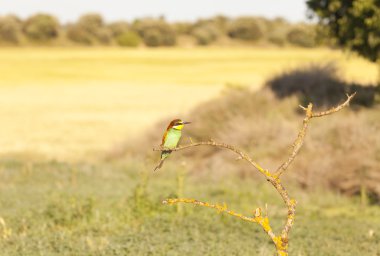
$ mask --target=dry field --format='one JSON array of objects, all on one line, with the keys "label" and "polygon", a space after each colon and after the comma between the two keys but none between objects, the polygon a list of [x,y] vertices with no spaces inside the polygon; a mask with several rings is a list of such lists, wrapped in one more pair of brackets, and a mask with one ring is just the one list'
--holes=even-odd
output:
[{"label": "dry field", "polygon": [[342,70],[341,76],[346,80],[367,83],[375,82],[377,75],[377,67],[355,56],[349,56],[341,52],[324,49],[305,50],[301,49],[211,48],[136,49],[102,48],[73,49],[64,48],[1,48],[0,53],[0,114],[1,120],[0,153],[11,153],[41,155],[58,159],[77,159],[86,156],[91,157],[108,150],[121,141],[138,136],[143,136],[144,130],[164,117],[185,113],[199,103],[217,95],[227,83],[240,84],[256,88],[260,87],[267,78],[277,73],[305,63],[335,61]]}]

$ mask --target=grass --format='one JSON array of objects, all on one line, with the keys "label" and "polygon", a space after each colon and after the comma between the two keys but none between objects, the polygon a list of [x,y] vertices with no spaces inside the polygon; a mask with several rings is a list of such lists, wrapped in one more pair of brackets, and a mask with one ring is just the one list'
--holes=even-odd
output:
[{"label": "grass", "polygon": [[[165,206],[160,203],[164,198],[176,196],[178,189],[175,172],[169,163],[163,171],[153,173],[141,164],[106,164],[94,166],[85,164],[67,164],[60,162],[20,162],[14,159],[3,159],[0,164],[0,217],[4,220],[5,226],[0,225],[0,239],[1,255],[213,255],[273,255],[274,249],[263,231],[257,226],[207,209],[186,205],[179,214],[175,206]],[[291,184],[287,184],[292,194],[299,202],[295,226],[291,234],[291,255],[376,255],[380,249],[380,222],[379,217],[380,207],[361,207],[357,199],[349,199],[323,191],[315,191],[307,194]],[[184,195],[188,197],[220,203],[226,202],[230,208],[248,215],[252,214],[252,210],[267,203],[272,224],[277,229],[281,227],[285,213],[278,195],[264,180],[238,179],[231,177],[201,179],[195,176],[185,176]]]},{"label": "grass", "polygon": [[77,160],[89,156],[93,158],[106,151],[123,140],[143,136],[145,130],[164,117],[182,115],[201,102],[217,96],[226,83],[236,83],[257,88],[269,77],[286,69],[311,62],[336,61],[342,70],[343,79],[359,81],[364,83],[376,81],[377,75],[377,66],[354,56],[348,56],[338,51],[322,49],[228,48],[202,48],[188,49],[182,48],[138,49],[103,48],[0,48],[0,55],[0,94],[2,125],[2,131],[0,135],[0,153],[18,153],[40,155],[63,160]]}]

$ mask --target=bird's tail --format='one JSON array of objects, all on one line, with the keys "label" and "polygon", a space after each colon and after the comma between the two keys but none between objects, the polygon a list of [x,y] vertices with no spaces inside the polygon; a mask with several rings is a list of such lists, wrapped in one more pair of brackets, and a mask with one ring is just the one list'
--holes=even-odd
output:
[{"label": "bird's tail", "polygon": [[162,159],[161,159],[159,163],[154,169],[154,171],[156,171],[162,167],[165,159],[166,158]]}]

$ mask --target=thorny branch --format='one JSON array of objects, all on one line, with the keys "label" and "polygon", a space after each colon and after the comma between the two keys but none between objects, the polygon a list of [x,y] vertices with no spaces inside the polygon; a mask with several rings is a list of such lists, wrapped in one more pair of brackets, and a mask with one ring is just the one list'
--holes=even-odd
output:
[{"label": "thorny branch", "polygon": [[224,212],[247,221],[254,222],[260,224],[272,240],[275,245],[278,255],[288,255],[289,233],[294,223],[296,200],[290,198],[287,191],[280,181],[280,176],[286,171],[297,155],[303,144],[309,123],[312,118],[321,117],[335,113],[348,106],[350,102],[356,93],[347,96],[347,100],[343,103],[326,111],[315,113],[313,113],[313,106],[311,103],[306,107],[299,106],[305,111],[305,117],[303,121],[303,124],[293,145],[293,149],[288,159],[273,173],[262,167],[250,157],[247,154],[233,146],[223,143],[219,143],[211,140],[211,141],[192,143],[172,149],[168,149],[163,147],[154,148],[155,151],[177,151],[199,146],[211,146],[228,149],[239,155],[241,159],[243,159],[247,161],[261,173],[265,176],[268,181],[273,185],[282,198],[288,209],[287,217],[285,225],[280,235],[276,237],[270,226],[267,216],[263,217],[261,215],[261,208],[257,208],[254,217],[247,217],[227,209],[227,207],[216,204],[205,203],[192,199],[168,199],[163,202],[168,204],[183,203],[191,203],[197,205],[216,209],[220,212]]}]

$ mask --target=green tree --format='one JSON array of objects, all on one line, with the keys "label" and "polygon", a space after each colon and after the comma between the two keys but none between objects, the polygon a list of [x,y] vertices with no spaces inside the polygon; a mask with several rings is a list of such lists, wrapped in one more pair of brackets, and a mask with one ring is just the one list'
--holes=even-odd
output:
[{"label": "green tree", "polygon": [[32,16],[25,21],[24,25],[23,30],[26,36],[30,39],[36,41],[48,41],[52,39],[57,38],[59,34],[60,25],[57,19],[51,15],[45,14],[37,14]]},{"label": "green tree", "polygon": [[374,62],[379,61],[380,57],[380,0],[307,0],[308,7],[319,19],[320,24],[328,30],[328,34],[333,37],[338,45],[341,46],[346,47],[358,53],[362,56]]}]

